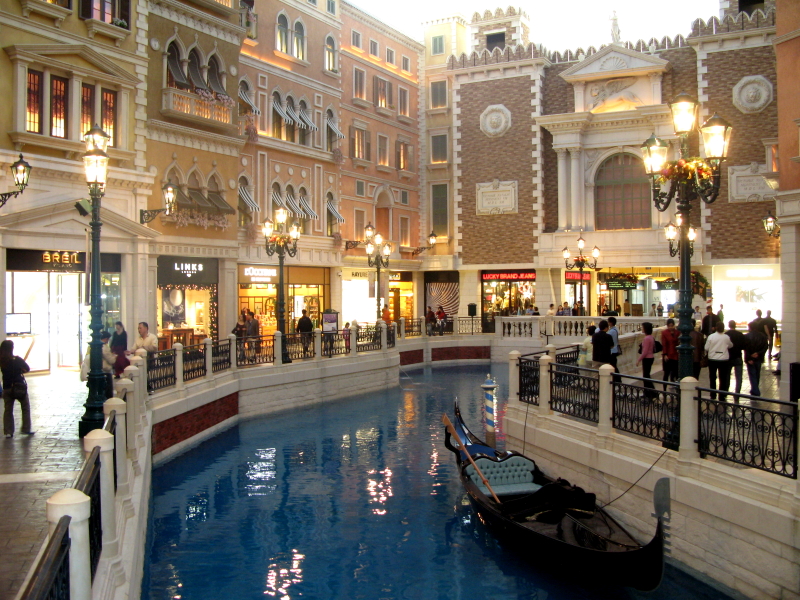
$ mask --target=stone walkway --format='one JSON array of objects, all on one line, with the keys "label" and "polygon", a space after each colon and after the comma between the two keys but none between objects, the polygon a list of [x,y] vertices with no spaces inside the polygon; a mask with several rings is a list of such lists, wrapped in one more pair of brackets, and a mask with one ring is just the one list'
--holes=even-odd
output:
[{"label": "stone walkway", "polygon": [[[28,381],[32,407],[32,421],[35,434],[31,436],[18,435],[0,440],[0,527],[0,600],[12,600],[18,592],[47,535],[48,528],[45,514],[46,500],[60,489],[70,487],[84,460],[81,440],[78,436],[78,423],[83,412],[87,394],[85,383],[79,381],[78,372],[62,371],[50,375],[29,376]],[[762,372],[761,390],[764,397],[778,398],[779,379],[772,374],[773,366],[767,363]],[[704,368],[700,381],[701,387],[708,386],[708,372]],[[749,393],[749,383],[745,372],[742,393]],[[17,407],[15,414],[18,429],[21,420]]]}]

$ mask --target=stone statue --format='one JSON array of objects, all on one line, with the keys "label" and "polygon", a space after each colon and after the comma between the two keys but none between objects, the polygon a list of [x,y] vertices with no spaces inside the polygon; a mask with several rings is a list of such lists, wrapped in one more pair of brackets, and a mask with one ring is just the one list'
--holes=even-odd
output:
[{"label": "stone statue", "polygon": [[632,91],[624,91],[636,82],[636,77],[626,77],[593,83],[589,89],[589,91],[591,105],[589,110],[593,113],[597,113],[626,110],[630,110],[643,103]]},{"label": "stone statue", "polygon": [[621,41],[620,33],[620,29],[618,23],[618,19],[615,11],[613,11],[613,17],[611,18],[612,24],[611,30],[612,38],[612,43],[617,43]]}]

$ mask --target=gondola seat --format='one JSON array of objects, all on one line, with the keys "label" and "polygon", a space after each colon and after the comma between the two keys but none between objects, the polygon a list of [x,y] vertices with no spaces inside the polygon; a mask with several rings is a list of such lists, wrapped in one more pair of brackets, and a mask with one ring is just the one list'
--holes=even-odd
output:
[{"label": "gondola seat", "polygon": [[[536,467],[533,461],[521,456],[512,456],[501,461],[496,461],[486,458],[478,458],[474,461],[498,497],[511,495],[528,494],[538,491],[541,487],[533,481],[533,473]],[[489,495],[489,491],[471,464],[466,466],[466,473],[483,493]]]}]

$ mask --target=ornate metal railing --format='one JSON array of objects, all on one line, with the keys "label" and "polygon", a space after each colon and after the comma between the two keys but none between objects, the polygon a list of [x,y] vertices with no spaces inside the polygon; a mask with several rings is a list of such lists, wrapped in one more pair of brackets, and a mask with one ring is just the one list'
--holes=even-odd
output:
[{"label": "ornate metal railing", "polygon": [[539,333],[539,320],[523,319],[505,320],[502,321],[502,337],[533,337]]},{"label": "ornate metal railing", "polygon": [[216,341],[212,342],[212,372],[215,373],[231,368],[230,340],[225,340],[223,341]]},{"label": "ornate metal railing", "polygon": [[456,323],[456,327],[458,335],[464,335],[468,334],[470,335],[479,334],[483,333],[481,319],[477,317],[458,317]]},{"label": "ornate metal railing", "polygon": [[[612,380],[612,420],[614,428],[652,439],[677,443],[678,435],[680,400],[680,387],[676,384],[629,376],[619,376],[627,382]],[[643,387],[651,384],[654,387]],[[663,389],[662,385],[668,389]]]},{"label": "ornate metal railing", "polygon": [[387,328],[387,348],[394,348],[396,344],[396,337],[394,328],[390,324]]},{"label": "ornate metal railing", "polygon": [[322,333],[322,355],[329,357],[339,355],[347,355],[350,351],[350,333]]},{"label": "ornate metal railing", "polygon": [[147,369],[148,389],[153,391],[165,388],[176,384],[175,362],[175,351],[171,349],[150,353],[147,358]]},{"label": "ornate metal railing", "polygon": [[518,360],[519,370],[519,401],[539,406],[540,366],[539,359],[545,352],[538,353],[521,356]]},{"label": "ornate metal railing", "polygon": [[263,336],[237,339],[237,365],[242,366],[256,364],[268,364],[274,362],[274,338],[271,334]]},{"label": "ornate metal railing", "polygon": [[598,423],[599,399],[599,383],[598,374],[596,370],[556,364],[550,365],[550,377],[551,395],[550,406],[552,410],[592,422]]},{"label": "ornate metal railing", "polygon": [[570,347],[561,348],[556,350],[554,363],[563,365],[570,365],[577,366],[579,357],[579,348],[576,346],[568,346]]},{"label": "ornate metal railing", "polygon": [[418,337],[422,336],[423,330],[425,326],[425,318],[415,318],[406,321],[405,326],[405,337]]},{"label": "ornate metal railing", "polygon": [[70,596],[69,581],[69,555],[71,544],[69,534],[70,516],[66,515],[61,517],[53,531],[50,535],[44,551],[31,576],[26,587],[21,596],[21,600],[69,600]]},{"label": "ornate metal railing", "polygon": [[86,460],[72,487],[90,497],[89,541],[91,576],[94,579],[102,549],[101,495],[100,490],[100,449],[96,445]]},{"label": "ornate metal railing", "polygon": [[206,376],[205,345],[201,344],[199,345],[188,345],[183,348],[183,377],[184,381],[189,381]]},{"label": "ornate metal railing", "polygon": [[357,331],[357,352],[380,350],[381,346],[380,330],[374,325],[359,325]]},{"label": "ornate metal railing", "polygon": [[301,360],[307,358],[314,358],[315,354],[314,341],[314,333],[300,333],[288,334],[283,336],[283,342],[290,358],[293,360]]},{"label": "ornate metal railing", "polygon": [[797,479],[797,443],[798,409],[797,404],[739,394],[728,394],[726,400],[709,398],[711,394],[719,391],[698,387],[696,396],[698,415],[698,446],[701,456],[711,456],[794,479]]}]

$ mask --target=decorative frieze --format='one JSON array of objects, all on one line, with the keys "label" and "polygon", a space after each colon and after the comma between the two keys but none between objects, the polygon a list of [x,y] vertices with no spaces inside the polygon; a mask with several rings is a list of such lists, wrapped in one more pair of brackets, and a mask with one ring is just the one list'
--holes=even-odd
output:
[{"label": "decorative frieze", "polygon": [[480,183],[476,184],[476,213],[479,215],[488,215],[512,213],[518,213],[518,183],[516,180],[512,181],[500,181],[496,179],[494,181],[486,183]]},{"label": "decorative frieze", "polygon": [[729,186],[729,202],[733,203],[767,201],[774,200],[776,193],[768,184],[762,175],[771,171],[765,165],[754,162],[747,166],[732,166],[728,168]]}]

